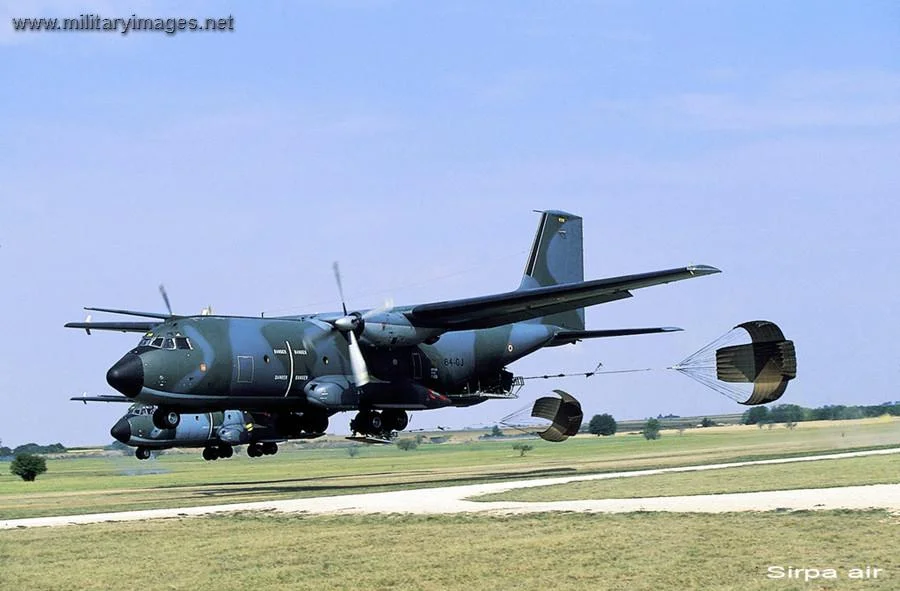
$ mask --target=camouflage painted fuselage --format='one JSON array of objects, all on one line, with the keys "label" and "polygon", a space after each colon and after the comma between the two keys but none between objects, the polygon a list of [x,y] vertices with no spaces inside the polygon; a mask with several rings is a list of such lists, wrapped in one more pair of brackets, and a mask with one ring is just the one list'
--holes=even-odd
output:
[{"label": "camouflage painted fuselage", "polygon": [[231,410],[203,413],[183,414],[177,427],[170,429],[160,429],[153,424],[152,414],[157,408],[152,405],[134,404],[128,410],[126,414],[115,423],[110,432],[115,439],[129,446],[150,449],[165,449],[173,447],[204,447],[220,445],[232,445],[271,441],[275,442],[287,440],[289,434],[278,431],[275,424],[259,426],[255,425],[257,421],[252,414],[238,410]]},{"label": "camouflage painted fuselage", "polygon": [[[540,348],[553,337],[554,329],[539,323],[519,323],[489,329],[447,332],[431,344],[386,347],[372,346],[363,339],[362,347],[373,381],[359,390],[352,385],[347,339],[316,316],[277,319],[199,316],[174,319],[158,325],[141,340],[186,338],[190,348],[156,348],[145,344],[129,352],[140,360],[144,381],[131,393],[134,400],[148,404],[175,406],[187,409],[220,410],[228,409],[301,411],[313,409],[329,413],[360,408],[392,408],[412,410],[471,404],[485,400],[480,394],[509,392],[513,375],[503,369],[507,364]],[[367,330],[378,331],[377,317],[368,321]]]}]

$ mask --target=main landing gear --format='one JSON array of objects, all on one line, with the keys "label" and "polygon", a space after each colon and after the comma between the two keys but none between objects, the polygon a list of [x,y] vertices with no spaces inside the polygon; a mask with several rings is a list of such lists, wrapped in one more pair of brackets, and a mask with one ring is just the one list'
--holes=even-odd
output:
[{"label": "main landing gear", "polygon": [[360,411],[353,420],[351,420],[350,427],[353,432],[368,436],[384,439],[390,439],[393,431],[402,431],[408,426],[409,420],[409,416],[405,411],[390,409],[382,412],[367,410]]},{"label": "main landing gear", "polygon": [[278,447],[275,442],[264,442],[262,443],[251,443],[247,448],[247,455],[252,458],[259,457],[265,455],[273,455],[277,453]]},{"label": "main landing gear", "polygon": [[137,447],[135,451],[135,457],[139,460],[148,460],[151,456],[151,450],[145,447]]},{"label": "main landing gear", "polygon": [[202,453],[203,460],[212,461],[221,458],[231,458],[234,452],[232,446],[228,445],[222,445],[218,446],[209,446],[205,448]]}]

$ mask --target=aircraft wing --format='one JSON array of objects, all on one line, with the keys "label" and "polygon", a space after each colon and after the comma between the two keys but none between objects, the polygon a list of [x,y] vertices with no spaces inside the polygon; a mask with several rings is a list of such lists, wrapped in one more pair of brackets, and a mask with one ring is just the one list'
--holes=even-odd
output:
[{"label": "aircraft wing", "polygon": [[721,272],[717,268],[705,265],[697,265],[659,271],[574,283],[555,285],[485,296],[426,304],[415,306],[404,314],[414,326],[452,330],[481,329],[532,319],[573,309],[595,305],[631,297],[630,290],[662,284]]},{"label": "aircraft wing", "polygon": [[605,329],[601,330],[586,330],[582,331],[572,330],[562,330],[556,333],[548,346],[552,346],[573,343],[586,339],[649,334],[682,331],[680,327],[654,327],[652,328]]},{"label": "aircraft wing", "polygon": [[83,396],[71,397],[69,401],[81,401],[85,403],[90,402],[121,402],[134,403],[135,401],[124,396],[118,395],[101,395],[97,396]]},{"label": "aircraft wing", "polygon": [[64,325],[65,328],[85,329],[89,335],[91,330],[100,330],[130,332],[147,332],[162,322],[143,321],[145,322],[72,322]]}]

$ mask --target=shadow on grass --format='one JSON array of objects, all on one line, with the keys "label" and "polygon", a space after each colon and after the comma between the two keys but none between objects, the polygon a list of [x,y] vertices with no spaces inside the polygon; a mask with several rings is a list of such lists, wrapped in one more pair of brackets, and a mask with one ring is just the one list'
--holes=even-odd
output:
[{"label": "shadow on grass", "polygon": [[412,487],[421,488],[444,486],[475,484],[542,477],[572,475],[578,472],[575,468],[560,468],[528,470],[490,474],[441,478],[418,479],[377,483],[330,484],[322,481],[355,478],[367,478],[376,474],[348,475],[327,477],[223,483],[217,483],[213,486],[160,487],[170,489],[183,489],[187,496],[215,497],[228,496],[262,496],[285,495],[320,496],[352,494],[362,492],[380,492]]}]

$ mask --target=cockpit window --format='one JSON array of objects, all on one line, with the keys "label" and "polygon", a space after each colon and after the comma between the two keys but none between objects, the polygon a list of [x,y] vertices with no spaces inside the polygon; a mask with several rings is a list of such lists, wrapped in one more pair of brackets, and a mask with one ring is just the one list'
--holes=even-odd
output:
[{"label": "cockpit window", "polygon": [[163,343],[163,348],[166,349],[175,349],[174,339],[170,338],[166,338]]},{"label": "cockpit window", "polygon": [[140,347],[149,346],[153,338],[149,337],[145,337],[140,340],[138,347],[139,346]]},{"label": "cockpit window", "polygon": [[127,416],[132,416],[151,415],[156,407],[147,405],[139,404],[134,405],[130,406],[127,412]]},{"label": "cockpit window", "polygon": [[175,344],[177,349],[187,350],[191,350],[192,347],[187,337],[175,337]]},{"label": "cockpit window", "polygon": [[163,344],[163,338],[161,337],[156,337],[152,342],[150,346],[157,348],[161,348]]}]

